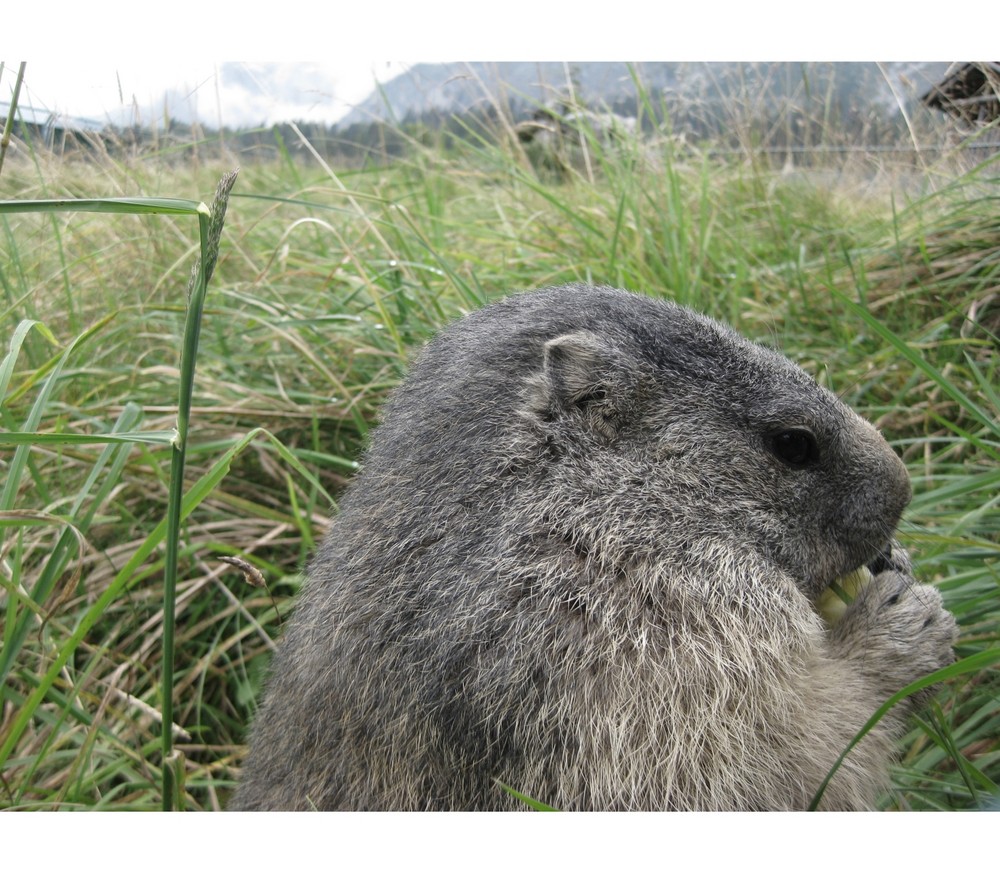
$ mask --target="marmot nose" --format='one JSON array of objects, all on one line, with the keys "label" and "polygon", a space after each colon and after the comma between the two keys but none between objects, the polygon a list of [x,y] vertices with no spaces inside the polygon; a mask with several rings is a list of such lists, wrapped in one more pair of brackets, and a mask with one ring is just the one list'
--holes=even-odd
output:
[{"label": "marmot nose", "polygon": [[886,535],[895,527],[912,496],[910,478],[905,464],[883,437],[871,424],[863,421],[858,428],[844,432],[849,435],[844,445],[845,458],[848,462],[849,480],[844,483],[848,494],[854,494],[840,506],[845,529],[852,531],[852,535],[874,546],[874,540]]}]

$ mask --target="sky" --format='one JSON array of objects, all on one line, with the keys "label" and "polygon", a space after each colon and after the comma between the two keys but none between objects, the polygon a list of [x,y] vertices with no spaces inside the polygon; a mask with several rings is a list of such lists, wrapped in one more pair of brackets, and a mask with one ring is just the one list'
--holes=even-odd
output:
[{"label": "sky", "polygon": [[[282,121],[311,121],[332,124],[373,91],[376,81],[388,81],[408,66],[399,62],[352,59],[345,61],[219,61],[195,59],[182,63],[153,60],[149,62],[89,60],[76,67],[75,75],[67,75],[67,66],[58,59],[27,60],[19,105],[116,125],[149,124],[168,113],[171,118],[187,123],[198,121],[210,127],[254,127]],[[0,100],[9,100],[7,87],[15,79],[17,64],[8,62],[0,84]]]},{"label": "sky", "polygon": [[416,62],[514,60],[743,60],[969,60],[995,55],[994,34],[1000,30],[1000,3],[977,12],[977,27],[944,27],[932,16],[914,14],[912,2],[839,1],[806,5],[797,0],[718,0],[697,4],[650,3],[646,0],[620,0],[574,5],[533,0],[505,0],[492,4],[458,0],[347,0],[272,0],[266,5],[209,4],[206,0],[180,0],[149,6],[129,0],[91,0],[87,3],[45,5],[50,22],[23,3],[4,10],[4,52],[15,48],[17,56],[0,56],[5,64],[0,80],[0,102],[8,102],[19,60],[28,63],[20,104],[101,122],[134,123],[163,117],[164,107],[178,120],[241,127],[285,121],[334,122],[371,93],[377,80],[387,81]]}]

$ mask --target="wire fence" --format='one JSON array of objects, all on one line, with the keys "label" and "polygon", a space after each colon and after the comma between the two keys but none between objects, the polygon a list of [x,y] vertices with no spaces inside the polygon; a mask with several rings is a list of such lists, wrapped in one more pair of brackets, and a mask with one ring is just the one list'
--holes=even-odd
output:
[{"label": "wire fence", "polygon": [[[907,145],[903,144],[889,145],[822,145],[806,146],[800,145],[778,146],[758,146],[750,148],[754,153],[771,155],[800,154],[918,154],[929,152],[943,153],[967,151],[1000,151],[1000,138],[995,141],[955,142],[924,144],[920,143]],[[745,154],[749,149],[736,147],[711,147],[704,150],[705,155],[730,155]]]}]

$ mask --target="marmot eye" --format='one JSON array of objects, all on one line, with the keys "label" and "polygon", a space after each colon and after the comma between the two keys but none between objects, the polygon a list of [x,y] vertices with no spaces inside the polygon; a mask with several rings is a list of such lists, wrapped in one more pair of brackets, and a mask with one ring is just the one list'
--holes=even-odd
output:
[{"label": "marmot eye", "polygon": [[791,429],[772,434],[769,438],[769,449],[777,457],[790,466],[798,468],[804,467],[819,461],[819,451],[814,435],[806,429]]}]

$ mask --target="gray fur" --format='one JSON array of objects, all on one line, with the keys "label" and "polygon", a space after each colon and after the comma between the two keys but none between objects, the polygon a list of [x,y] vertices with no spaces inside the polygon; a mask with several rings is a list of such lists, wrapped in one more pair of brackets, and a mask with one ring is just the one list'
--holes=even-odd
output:
[{"label": "gray fur", "polygon": [[[904,552],[886,548],[911,491],[904,466],[874,429],[788,360],[685,308],[618,290],[574,285],[511,297],[458,321],[428,346],[388,405],[363,467],[308,571],[307,585],[275,660],[233,806],[238,809],[517,809],[496,779],[561,809],[798,809],[806,806],[835,759],[877,707],[902,686],[951,661],[955,624],[934,588],[915,584]],[[824,795],[825,808],[862,809],[874,805],[908,710],[904,702],[852,751]],[[865,562],[879,574],[836,627],[828,630],[810,603],[832,580]],[[773,435],[791,430],[812,432],[819,455],[790,462],[775,455]]]}]

